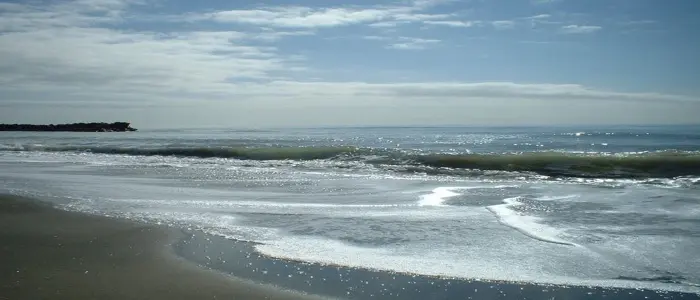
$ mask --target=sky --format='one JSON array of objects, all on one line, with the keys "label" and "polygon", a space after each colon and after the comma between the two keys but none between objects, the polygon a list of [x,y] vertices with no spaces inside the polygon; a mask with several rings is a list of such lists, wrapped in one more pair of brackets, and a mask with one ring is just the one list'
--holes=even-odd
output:
[{"label": "sky", "polygon": [[303,1],[79,0],[48,1],[44,0],[0,1],[0,123],[57,123],[91,121],[128,121],[141,128],[196,127],[220,127],[461,125],[494,126],[593,124],[661,124],[700,123],[700,0],[495,0]]}]

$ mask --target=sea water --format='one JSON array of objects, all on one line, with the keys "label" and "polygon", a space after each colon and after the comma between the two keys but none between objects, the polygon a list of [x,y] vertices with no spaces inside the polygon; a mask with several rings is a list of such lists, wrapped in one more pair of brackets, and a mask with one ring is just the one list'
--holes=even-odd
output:
[{"label": "sea water", "polygon": [[271,257],[354,267],[461,278],[541,283],[643,288],[700,292],[700,126],[618,126],[546,128],[405,127],[313,128],[250,130],[216,129],[143,130],[131,133],[53,133],[0,132],[0,192],[30,196],[52,201],[68,209],[200,230],[235,240],[256,242],[255,251]]}]

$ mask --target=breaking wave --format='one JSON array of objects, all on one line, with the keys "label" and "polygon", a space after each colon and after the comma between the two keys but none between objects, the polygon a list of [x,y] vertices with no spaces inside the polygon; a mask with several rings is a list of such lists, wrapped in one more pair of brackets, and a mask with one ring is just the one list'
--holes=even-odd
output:
[{"label": "breaking wave", "polygon": [[429,155],[418,157],[417,160],[420,164],[434,167],[460,169],[471,169],[505,171],[530,172],[553,177],[614,178],[666,178],[684,176],[700,175],[700,153],[694,152],[658,152],[635,154],[616,155],[602,154],[576,154],[556,152],[530,152],[532,153],[493,155],[488,154],[458,155]]},{"label": "breaking wave", "polygon": [[352,147],[283,147],[251,148],[241,147],[237,148],[227,147],[169,147],[147,148],[111,147],[54,147],[32,146],[18,146],[12,148],[6,147],[2,150],[25,151],[72,152],[84,152],[102,154],[112,154],[142,156],[174,156],[204,158],[229,158],[247,160],[314,160],[335,158],[345,154],[351,154],[359,149]]},{"label": "breaking wave", "polygon": [[38,145],[0,145],[0,151],[40,151],[109,154],[143,156],[173,156],[207,158],[224,158],[244,160],[332,160],[355,161],[399,171],[470,176],[474,172],[502,171],[506,172],[531,173],[553,177],[608,178],[668,178],[700,175],[700,152],[674,152],[670,151],[624,154],[589,154],[554,152],[537,152],[501,154],[419,154],[396,150],[350,147],[265,147],[261,148],[233,147],[167,147],[145,148],[111,147],[50,147]]}]

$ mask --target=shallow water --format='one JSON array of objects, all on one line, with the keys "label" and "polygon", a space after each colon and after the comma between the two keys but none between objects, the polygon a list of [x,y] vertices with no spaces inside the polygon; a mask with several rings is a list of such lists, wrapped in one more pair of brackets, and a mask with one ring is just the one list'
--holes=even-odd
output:
[{"label": "shallow water", "polygon": [[236,131],[232,130],[181,130],[104,134],[0,132],[0,191],[42,198],[60,203],[70,209],[182,226],[238,240],[257,242],[255,250],[268,256],[302,261],[461,278],[620,287],[634,287],[700,292],[700,183],[700,127],[541,128],[340,128]]}]

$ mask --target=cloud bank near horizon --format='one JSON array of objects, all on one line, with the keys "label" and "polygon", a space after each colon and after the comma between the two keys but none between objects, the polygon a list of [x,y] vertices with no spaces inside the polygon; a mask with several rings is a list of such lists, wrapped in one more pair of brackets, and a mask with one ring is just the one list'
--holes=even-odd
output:
[{"label": "cloud bank near horizon", "polygon": [[[0,117],[8,122],[53,122],[92,118],[127,118],[154,127],[167,127],[179,116],[191,115],[185,121],[192,125],[247,126],[401,124],[469,124],[660,123],[686,123],[694,120],[689,111],[700,111],[698,94],[655,92],[653,86],[638,84],[638,91],[593,86],[562,79],[578,77],[575,71],[543,74],[549,81],[518,81],[508,68],[516,69],[518,53],[502,47],[481,49],[483,54],[471,53],[487,39],[495,39],[497,45],[505,40],[535,47],[558,44],[593,47],[598,36],[624,25],[599,23],[549,7],[563,1],[523,2],[528,9],[507,18],[479,11],[475,7],[458,5],[457,1],[435,0],[398,1],[392,4],[331,6],[305,5],[273,5],[250,7],[206,7],[175,1],[171,2],[140,0],[76,0],[33,3],[0,2]],[[521,73],[538,74],[537,64],[542,69],[558,69],[557,62],[529,52],[520,55],[532,58],[532,68]],[[644,31],[655,22],[626,21],[624,30],[631,26]],[[570,48],[529,49],[556,53]],[[496,54],[504,55],[504,61],[488,58]]]}]

